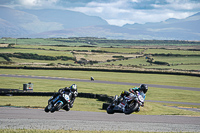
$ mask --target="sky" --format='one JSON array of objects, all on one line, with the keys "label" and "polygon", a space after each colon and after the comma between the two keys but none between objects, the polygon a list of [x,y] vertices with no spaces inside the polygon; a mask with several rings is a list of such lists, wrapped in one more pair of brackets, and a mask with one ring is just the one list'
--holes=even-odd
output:
[{"label": "sky", "polygon": [[105,20],[112,25],[122,26],[125,24],[132,24],[136,23],[143,24],[149,22],[159,22],[164,21],[170,18],[182,19],[192,15],[196,13],[200,12],[200,0],[0,0],[0,5],[5,6],[16,9],[58,9],[75,11],[84,13],[84,14],[92,16],[98,16]]}]

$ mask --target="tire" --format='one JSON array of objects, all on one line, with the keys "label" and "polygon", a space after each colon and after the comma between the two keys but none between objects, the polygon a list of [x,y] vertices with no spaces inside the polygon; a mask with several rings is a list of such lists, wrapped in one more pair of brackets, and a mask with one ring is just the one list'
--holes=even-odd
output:
[{"label": "tire", "polygon": [[139,103],[138,102],[134,102],[132,107],[126,106],[124,112],[127,116],[128,115],[135,111],[139,108]]},{"label": "tire", "polygon": [[48,105],[47,105],[44,110],[47,114],[50,110],[48,109]]},{"label": "tire", "polygon": [[59,111],[61,108],[63,104],[62,103],[58,103],[57,105],[53,107],[50,111],[52,112],[50,113],[54,113],[55,111]]},{"label": "tire", "polygon": [[57,106],[55,107],[54,107],[49,111],[52,113],[53,113],[57,110]]},{"label": "tire", "polygon": [[108,106],[107,111],[108,114],[114,114],[114,109],[113,111],[114,106],[110,106],[112,105]]},{"label": "tire", "polygon": [[102,108],[102,110],[107,110],[108,106],[109,108],[110,103],[103,103]]}]

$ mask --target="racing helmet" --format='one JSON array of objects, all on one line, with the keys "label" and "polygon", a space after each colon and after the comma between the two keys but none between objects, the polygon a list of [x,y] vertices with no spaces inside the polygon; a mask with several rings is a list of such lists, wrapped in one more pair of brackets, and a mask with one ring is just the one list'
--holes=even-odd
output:
[{"label": "racing helmet", "polygon": [[145,84],[141,84],[139,88],[140,88],[140,90],[144,92],[144,95],[148,90],[148,86]]},{"label": "racing helmet", "polygon": [[72,84],[70,88],[72,90],[70,91],[74,91],[73,92],[77,90],[77,85],[76,84]]}]

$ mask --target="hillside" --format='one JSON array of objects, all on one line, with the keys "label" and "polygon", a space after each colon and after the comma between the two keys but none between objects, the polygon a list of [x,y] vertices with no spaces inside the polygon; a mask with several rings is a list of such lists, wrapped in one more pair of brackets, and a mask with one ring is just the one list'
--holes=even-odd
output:
[{"label": "hillside", "polygon": [[44,22],[55,22],[61,24],[62,24],[63,28],[66,29],[70,29],[75,28],[88,26],[95,25],[108,25],[108,23],[104,20],[99,17],[95,16],[89,16],[79,12],[77,12],[66,10],[62,10],[48,9],[45,9],[41,10],[23,10],[23,11],[28,13],[33,14],[38,17],[38,19]]},{"label": "hillside", "polygon": [[2,12],[0,15],[0,37],[30,37],[32,33],[33,34],[36,34],[42,32],[53,31],[57,30],[70,29],[74,28],[81,27],[96,25],[108,25],[108,23],[104,20],[98,17],[94,16],[89,16],[82,13],[64,10],[21,10],[17,10],[1,6],[0,7],[0,12]]},{"label": "hillside", "polygon": [[2,12],[0,15],[0,37],[21,37],[38,38],[61,37],[65,38],[68,37],[98,37],[112,39],[142,40],[200,40],[200,29],[199,25],[200,21],[200,12],[184,19],[177,19],[171,18],[161,22],[141,24],[127,24],[123,26],[119,26],[109,25],[106,21],[99,17],[95,16],[89,16],[83,13],[65,10],[46,9],[42,10],[18,10],[0,6],[0,12]]},{"label": "hillside", "polygon": [[103,25],[82,27],[70,29],[66,29],[47,32],[45,32],[33,35],[33,37],[40,37],[38,36],[47,37],[68,37],[72,36],[81,37],[89,36],[96,37],[104,37],[112,39],[129,39],[127,40],[133,39],[137,40],[139,39],[146,40],[150,40],[154,39],[159,40],[200,40],[200,36],[199,34],[200,28],[198,25],[200,22],[200,13],[198,13],[194,15],[184,19],[174,19],[172,18],[162,22],[153,23],[139,24],[132,24],[134,25],[127,24],[121,27],[117,26],[109,25]]},{"label": "hillside", "polygon": [[200,13],[198,13],[196,14],[184,19],[177,19],[171,18],[166,20],[162,22],[155,23],[137,24],[128,24],[123,26],[124,28],[133,29],[139,31],[138,34],[145,35],[143,34],[147,34],[153,38],[163,38],[167,39],[186,40],[199,40],[199,36],[200,37],[198,34],[200,30],[200,27],[198,26],[200,23]]}]

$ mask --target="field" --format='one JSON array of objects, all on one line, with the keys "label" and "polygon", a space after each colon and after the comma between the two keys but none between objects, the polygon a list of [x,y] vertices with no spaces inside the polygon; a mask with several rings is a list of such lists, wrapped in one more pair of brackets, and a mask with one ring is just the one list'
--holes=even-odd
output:
[{"label": "field", "polygon": [[[111,40],[95,38],[74,38],[64,39],[60,38],[38,39],[30,39],[26,38],[22,39],[16,39],[9,38],[0,40],[0,45],[3,45],[0,49],[0,66],[15,66],[48,67],[83,67],[92,68],[123,69],[132,70],[136,69],[141,70],[152,70],[175,71],[199,73],[200,67],[200,47],[199,42],[163,41],[150,41],[148,45],[147,41],[115,40]],[[8,47],[4,47],[6,43]]]}]

